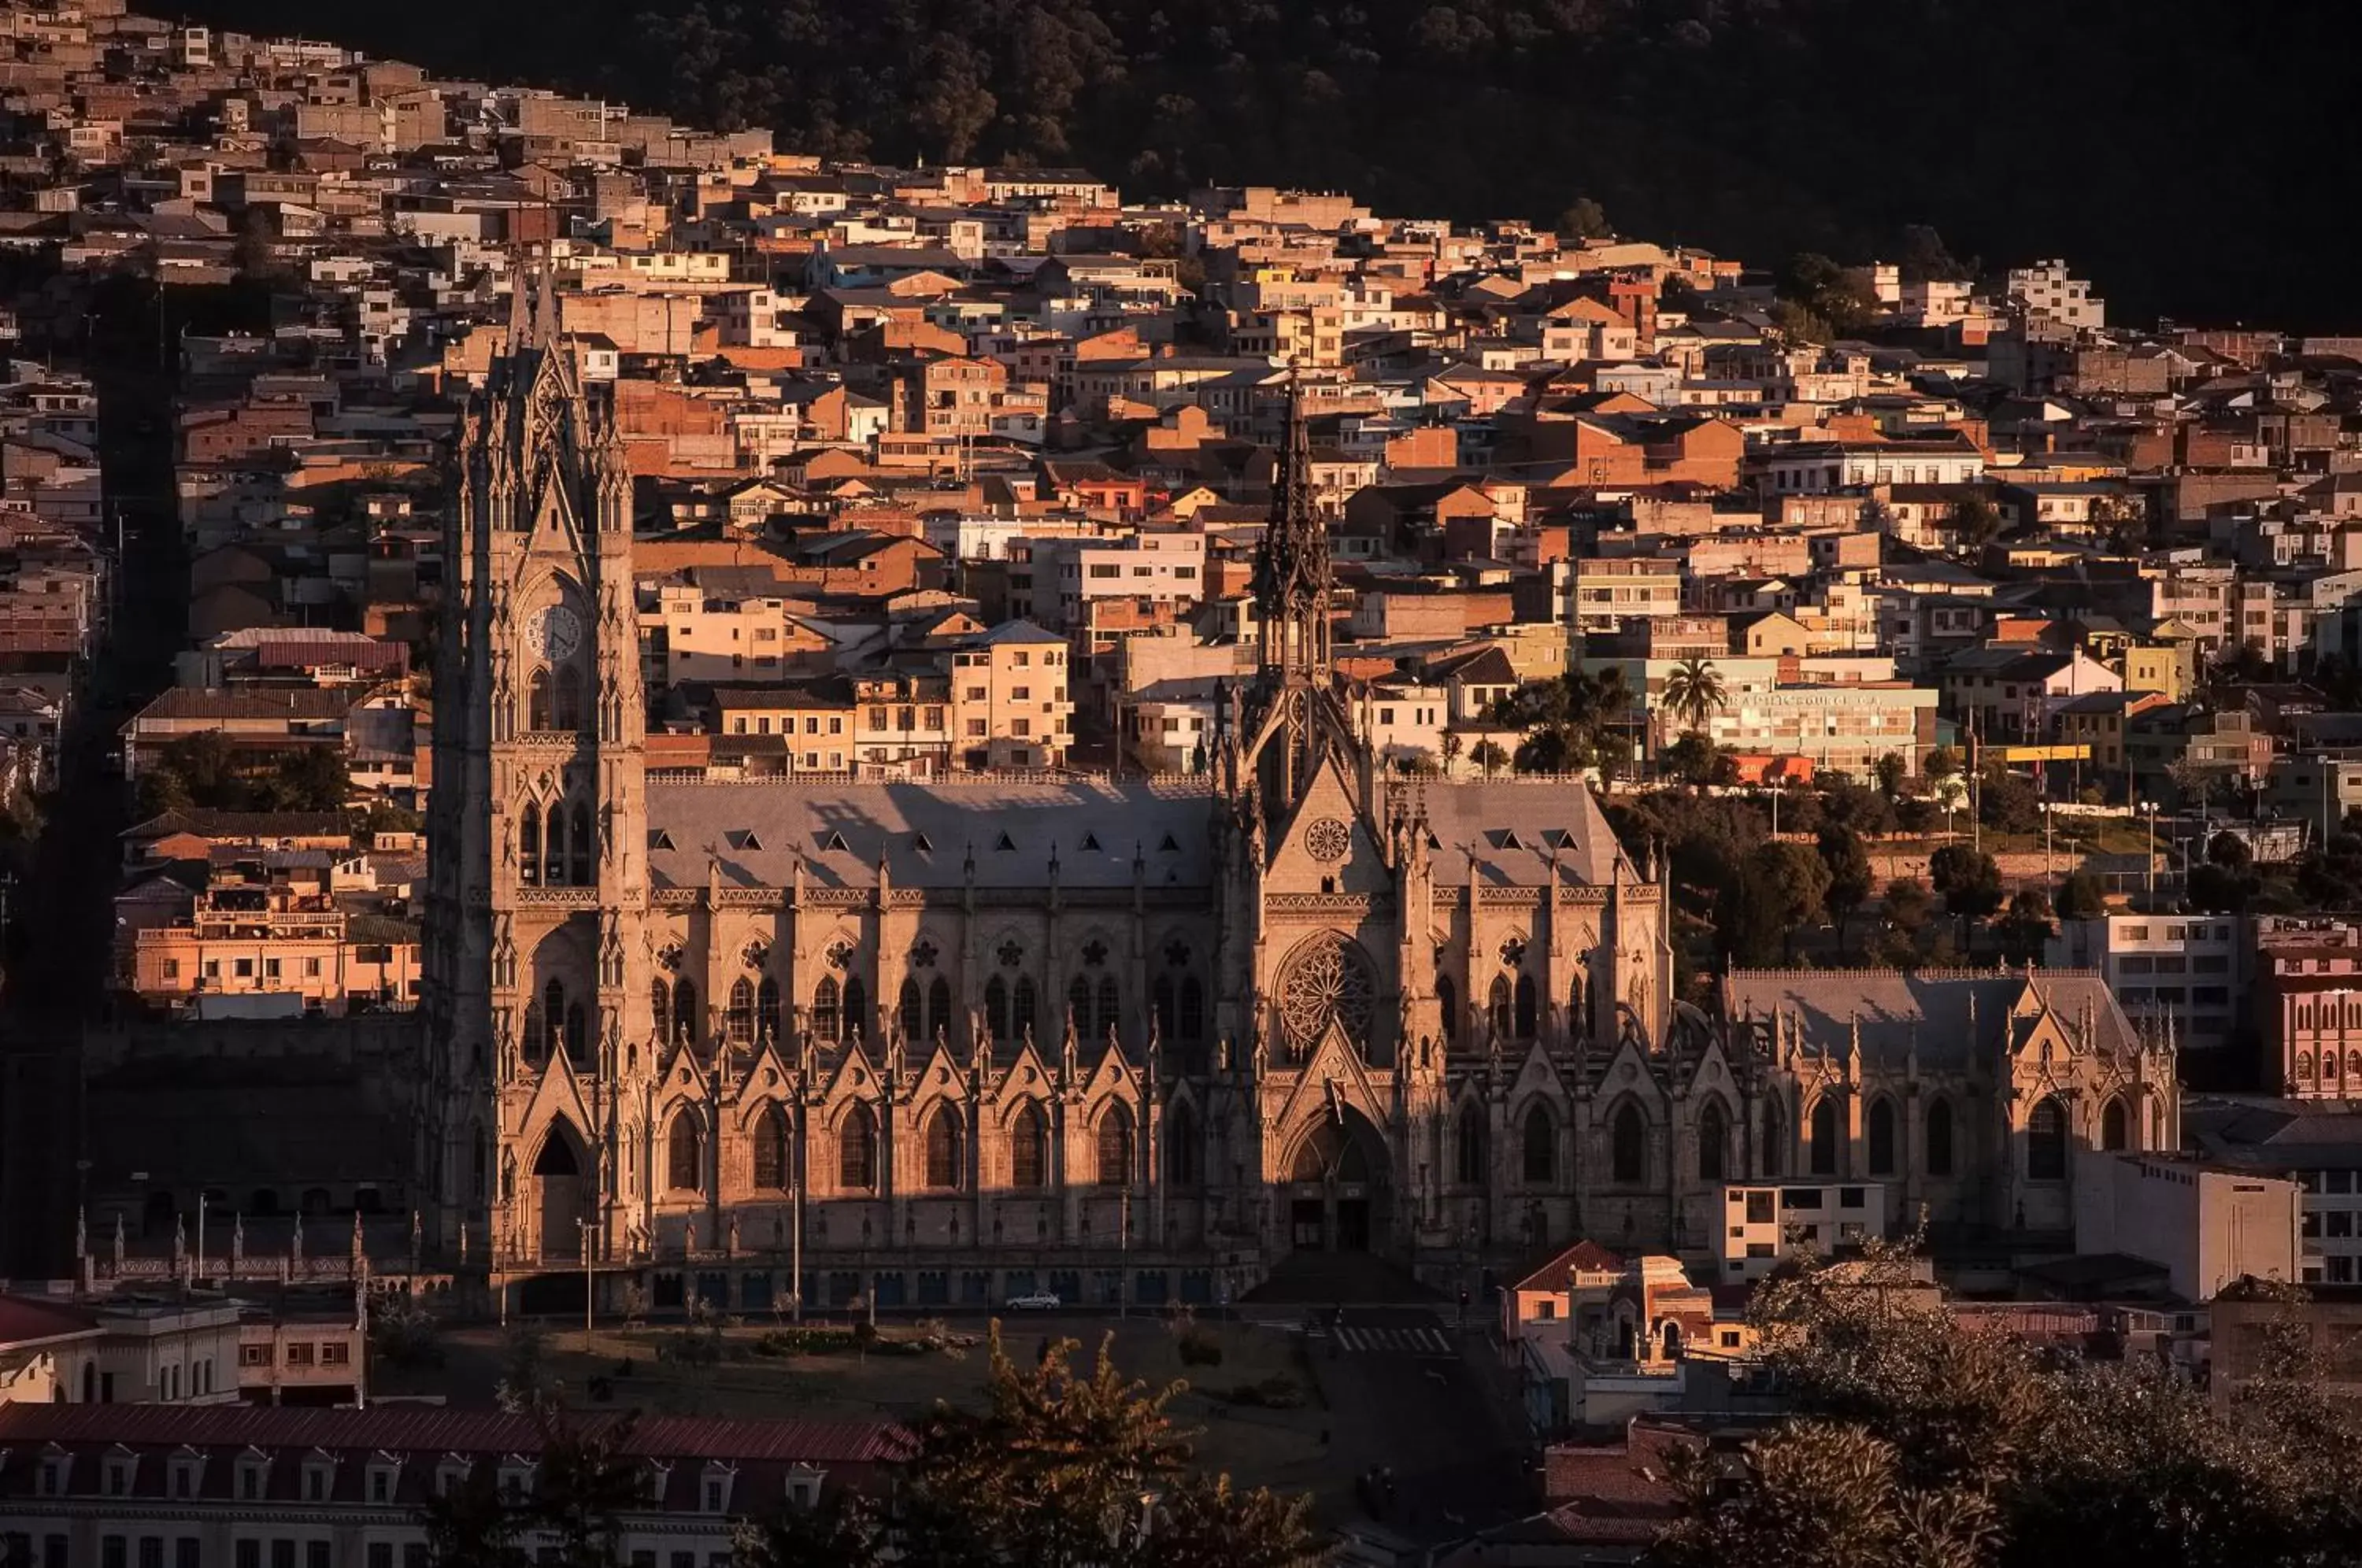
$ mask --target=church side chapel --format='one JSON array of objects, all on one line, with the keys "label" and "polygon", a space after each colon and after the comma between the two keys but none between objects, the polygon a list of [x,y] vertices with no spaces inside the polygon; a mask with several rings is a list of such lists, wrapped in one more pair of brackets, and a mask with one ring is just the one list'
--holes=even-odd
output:
[{"label": "church side chapel", "polygon": [[648,777],[633,582],[629,477],[615,425],[556,336],[546,271],[462,425],[447,552],[454,596],[438,657],[427,997],[416,1132],[433,1245],[530,1309],[642,1291],[657,1307],[700,1296],[733,1309],[987,1304],[1043,1289],[1077,1302],[1231,1300],[1293,1253],[1363,1253],[1451,1286],[1586,1236],[1706,1258],[1732,1182],[1825,1177],[1892,1184],[1888,1212],[1970,1230],[2065,1228],[2079,1149],[2175,1145],[2170,1043],[2136,1036],[2100,981],[2084,974],[1742,972],[1723,979],[1709,1011],[1674,999],[1665,884],[1647,845],[1619,845],[1586,785],[1566,777],[1439,781],[1388,776],[1331,671],[1329,541],[1307,493],[1303,428],[1293,418],[1253,583],[1263,616],[1257,675],[1224,697],[1206,775],[729,781]]}]

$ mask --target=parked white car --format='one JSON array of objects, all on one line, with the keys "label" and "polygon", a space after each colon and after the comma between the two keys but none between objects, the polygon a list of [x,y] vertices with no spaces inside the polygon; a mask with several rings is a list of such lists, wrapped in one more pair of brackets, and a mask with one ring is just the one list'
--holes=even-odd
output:
[{"label": "parked white car", "polygon": [[1006,1303],[1010,1309],[1020,1310],[1056,1310],[1062,1306],[1061,1297],[1052,1293],[1038,1293],[1012,1297]]}]

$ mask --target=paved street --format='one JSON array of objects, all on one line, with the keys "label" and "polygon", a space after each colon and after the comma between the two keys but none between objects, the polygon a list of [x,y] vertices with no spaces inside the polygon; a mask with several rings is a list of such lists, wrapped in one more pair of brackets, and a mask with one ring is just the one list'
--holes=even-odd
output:
[{"label": "paved street", "polygon": [[1506,1427],[1488,1385],[1481,1360],[1492,1353],[1483,1335],[1462,1335],[1449,1317],[1421,1307],[1345,1307],[1334,1326],[1313,1331],[1307,1358],[1330,1409],[1334,1457],[1339,1467],[1355,1474],[1374,1464],[1391,1467],[1395,1499],[1377,1515],[1390,1529],[1425,1543],[1529,1512],[1523,1435]]}]

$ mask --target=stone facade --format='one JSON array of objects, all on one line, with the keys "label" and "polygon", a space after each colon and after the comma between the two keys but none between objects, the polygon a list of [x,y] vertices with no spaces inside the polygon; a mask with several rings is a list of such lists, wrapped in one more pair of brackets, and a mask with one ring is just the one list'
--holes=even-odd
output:
[{"label": "stone facade", "polygon": [[[1571,1238],[1703,1250],[1727,1180],[1919,1161],[1914,1194],[1943,1218],[2002,1225],[2061,1223],[2063,1188],[2001,1167],[2038,1108],[2065,1103],[2073,1136],[2097,1143],[2100,1094],[2133,1096],[2141,1146],[2170,1136],[2169,1063],[2087,980],[1882,978],[1848,1043],[1829,1033],[1838,977],[1733,977],[1723,1025],[1673,999],[1664,884],[1619,845],[1585,786],[1564,778],[1450,781],[1391,778],[1329,675],[1327,549],[1293,436],[1257,578],[1265,616],[1257,677],[1220,700],[1209,773],[1184,778],[983,776],[938,781],[681,780],[646,776],[626,475],[613,426],[557,345],[524,318],[463,428],[441,669],[419,1144],[432,1246],[545,1298],[590,1269],[604,1303],[639,1284],[661,1305],[690,1290],[754,1309],[785,1303],[981,1304],[1028,1289],[1145,1302],[1223,1299],[1292,1249],[1364,1249],[1439,1274]],[[1937,1019],[1957,992],[1978,1022],[1921,1055],[1897,1021],[1907,1006]],[[1954,1119],[1944,1175],[1926,1167],[1929,1106]]]}]

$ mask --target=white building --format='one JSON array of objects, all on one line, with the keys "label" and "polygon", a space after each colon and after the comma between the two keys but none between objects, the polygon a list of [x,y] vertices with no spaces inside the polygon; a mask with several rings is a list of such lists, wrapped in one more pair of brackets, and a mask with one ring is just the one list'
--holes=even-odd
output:
[{"label": "white building", "polygon": [[1179,610],[1197,603],[1204,591],[1205,536],[1198,532],[1142,532],[1117,540],[1055,538],[1033,543],[1033,614],[1054,630],[1069,630],[1089,624],[1088,604],[1100,599],[1166,603]]},{"label": "white building", "polygon": [[2064,922],[2044,955],[2047,966],[2098,969],[2127,1014],[2136,1023],[2163,1025],[2169,1017],[2180,1050],[2218,1050],[2231,1044],[2244,1013],[2249,985],[2252,944],[2241,918],[2230,915],[2110,914],[2092,919]]},{"label": "white building", "polygon": [[2074,1186],[2075,1246],[2079,1254],[2124,1253],[2167,1267],[2174,1293],[2191,1302],[2207,1302],[2227,1284],[2244,1276],[2296,1281],[2300,1276],[2300,1184],[2293,1180],[2159,1152],[2112,1154],[2087,1150],[2080,1158]]},{"label": "white building", "polygon": [[1838,1184],[1731,1185],[1725,1189],[1726,1219],[1713,1240],[1718,1282],[1752,1281],[1772,1271],[1783,1260],[1805,1251],[1826,1256],[1859,1249],[1866,1242],[1884,1237],[1886,1194],[1883,1184],[1867,1182]]},{"label": "white building", "polygon": [[2098,331],[2105,326],[2104,301],[2092,293],[2090,282],[2070,277],[2064,259],[2041,260],[2030,268],[2012,269],[2006,273],[2005,293],[2009,298],[2021,302],[2030,315],[2047,317],[2078,329]]}]

